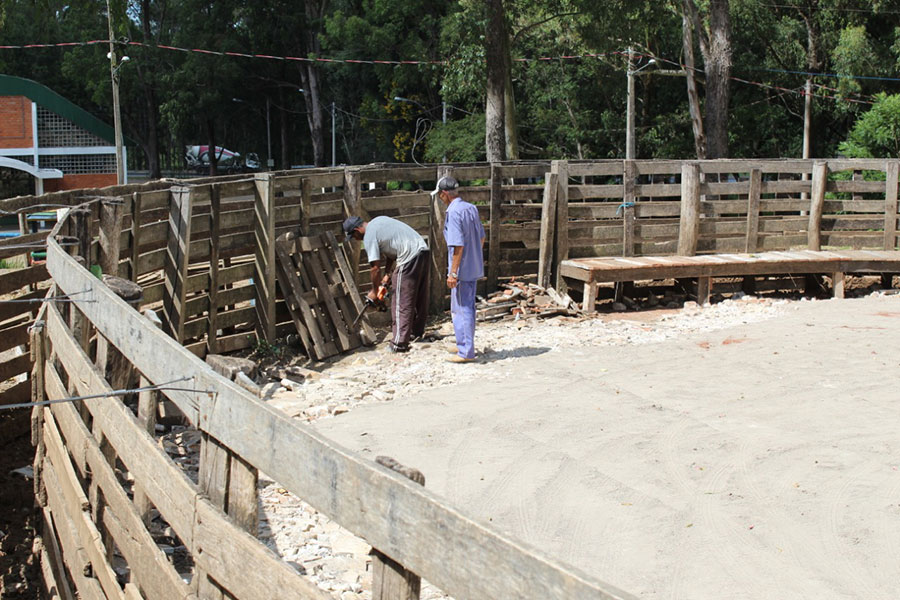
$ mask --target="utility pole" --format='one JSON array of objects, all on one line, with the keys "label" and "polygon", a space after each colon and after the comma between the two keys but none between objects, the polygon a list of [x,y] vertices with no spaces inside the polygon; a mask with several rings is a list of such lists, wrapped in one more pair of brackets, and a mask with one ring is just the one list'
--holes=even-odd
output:
[{"label": "utility pole", "polygon": [[[125,169],[123,157],[123,144],[119,96],[119,91],[118,70],[121,65],[117,64],[117,60],[109,0],[106,0],[108,22],[109,42],[110,49],[108,56],[110,60],[110,69],[112,88],[116,153],[116,162],[117,184],[121,185],[125,183]],[[123,61],[127,60],[127,57],[123,57]]]},{"label": "utility pole", "polygon": [[634,54],[633,50],[630,46],[627,51],[627,59],[628,63],[626,72],[627,78],[627,96],[626,119],[626,154],[625,158],[628,160],[635,158],[635,137],[634,96],[635,90],[634,81],[633,60]]},{"label": "utility pole", "polygon": [[336,166],[336,138],[335,115],[335,102],[333,101],[331,106],[332,128],[332,167]]}]

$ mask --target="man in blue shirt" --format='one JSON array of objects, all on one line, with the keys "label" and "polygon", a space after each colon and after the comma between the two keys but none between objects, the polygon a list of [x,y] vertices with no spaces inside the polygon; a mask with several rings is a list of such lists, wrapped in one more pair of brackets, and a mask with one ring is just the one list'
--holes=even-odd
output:
[{"label": "man in blue shirt", "polygon": [[483,248],[485,233],[476,207],[460,198],[458,192],[459,185],[456,179],[446,175],[438,181],[435,190],[431,193],[432,197],[438,197],[447,205],[447,209],[443,233],[448,249],[448,268],[447,285],[451,292],[451,313],[456,341],[456,353],[447,360],[457,363],[472,362],[475,358],[474,344],[476,288],[477,280],[484,276],[483,257]]}]

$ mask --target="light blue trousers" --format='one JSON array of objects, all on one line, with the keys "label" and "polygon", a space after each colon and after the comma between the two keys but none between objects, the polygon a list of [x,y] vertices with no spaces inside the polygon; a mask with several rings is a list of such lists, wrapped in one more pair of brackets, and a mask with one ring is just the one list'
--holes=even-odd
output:
[{"label": "light blue trousers", "polygon": [[477,281],[459,281],[456,287],[451,290],[451,314],[458,351],[458,355],[464,358],[475,358],[474,340],[476,309],[475,311]]}]

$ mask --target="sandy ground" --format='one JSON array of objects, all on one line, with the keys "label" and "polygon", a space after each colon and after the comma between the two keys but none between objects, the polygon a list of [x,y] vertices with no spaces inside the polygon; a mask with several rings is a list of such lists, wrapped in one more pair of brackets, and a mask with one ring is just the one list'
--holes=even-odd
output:
[{"label": "sandy ground", "polygon": [[[594,321],[555,329],[549,323],[516,332],[516,325],[496,326],[491,338],[494,345],[477,364],[434,366],[442,381],[399,390],[386,402],[361,402],[332,418],[308,418],[322,432],[366,456],[386,454],[425,473],[428,487],[472,515],[606,581],[643,598],[896,598],[900,573],[900,415],[898,408],[900,296],[878,296],[842,301],[794,302],[757,318],[725,320],[719,327],[667,327],[665,322],[650,324]],[[390,358],[394,369],[422,370],[423,359],[436,363],[442,355],[437,350]],[[719,310],[714,306],[678,319],[700,319]],[[364,372],[383,355],[356,365]],[[373,387],[387,385],[372,374]]]}]

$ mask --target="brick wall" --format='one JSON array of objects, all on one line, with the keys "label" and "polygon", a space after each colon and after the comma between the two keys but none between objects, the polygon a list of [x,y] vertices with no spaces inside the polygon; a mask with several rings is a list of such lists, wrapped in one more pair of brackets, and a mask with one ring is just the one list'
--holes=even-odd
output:
[{"label": "brick wall", "polygon": [[117,177],[115,173],[108,173],[106,174],[69,174],[60,179],[50,179],[44,181],[44,189],[45,193],[64,190],[87,188],[100,188],[109,186],[113,186],[117,184]]},{"label": "brick wall", "polygon": [[0,148],[32,148],[32,125],[31,113],[32,105],[30,100],[23,96],[0,96]]}]

